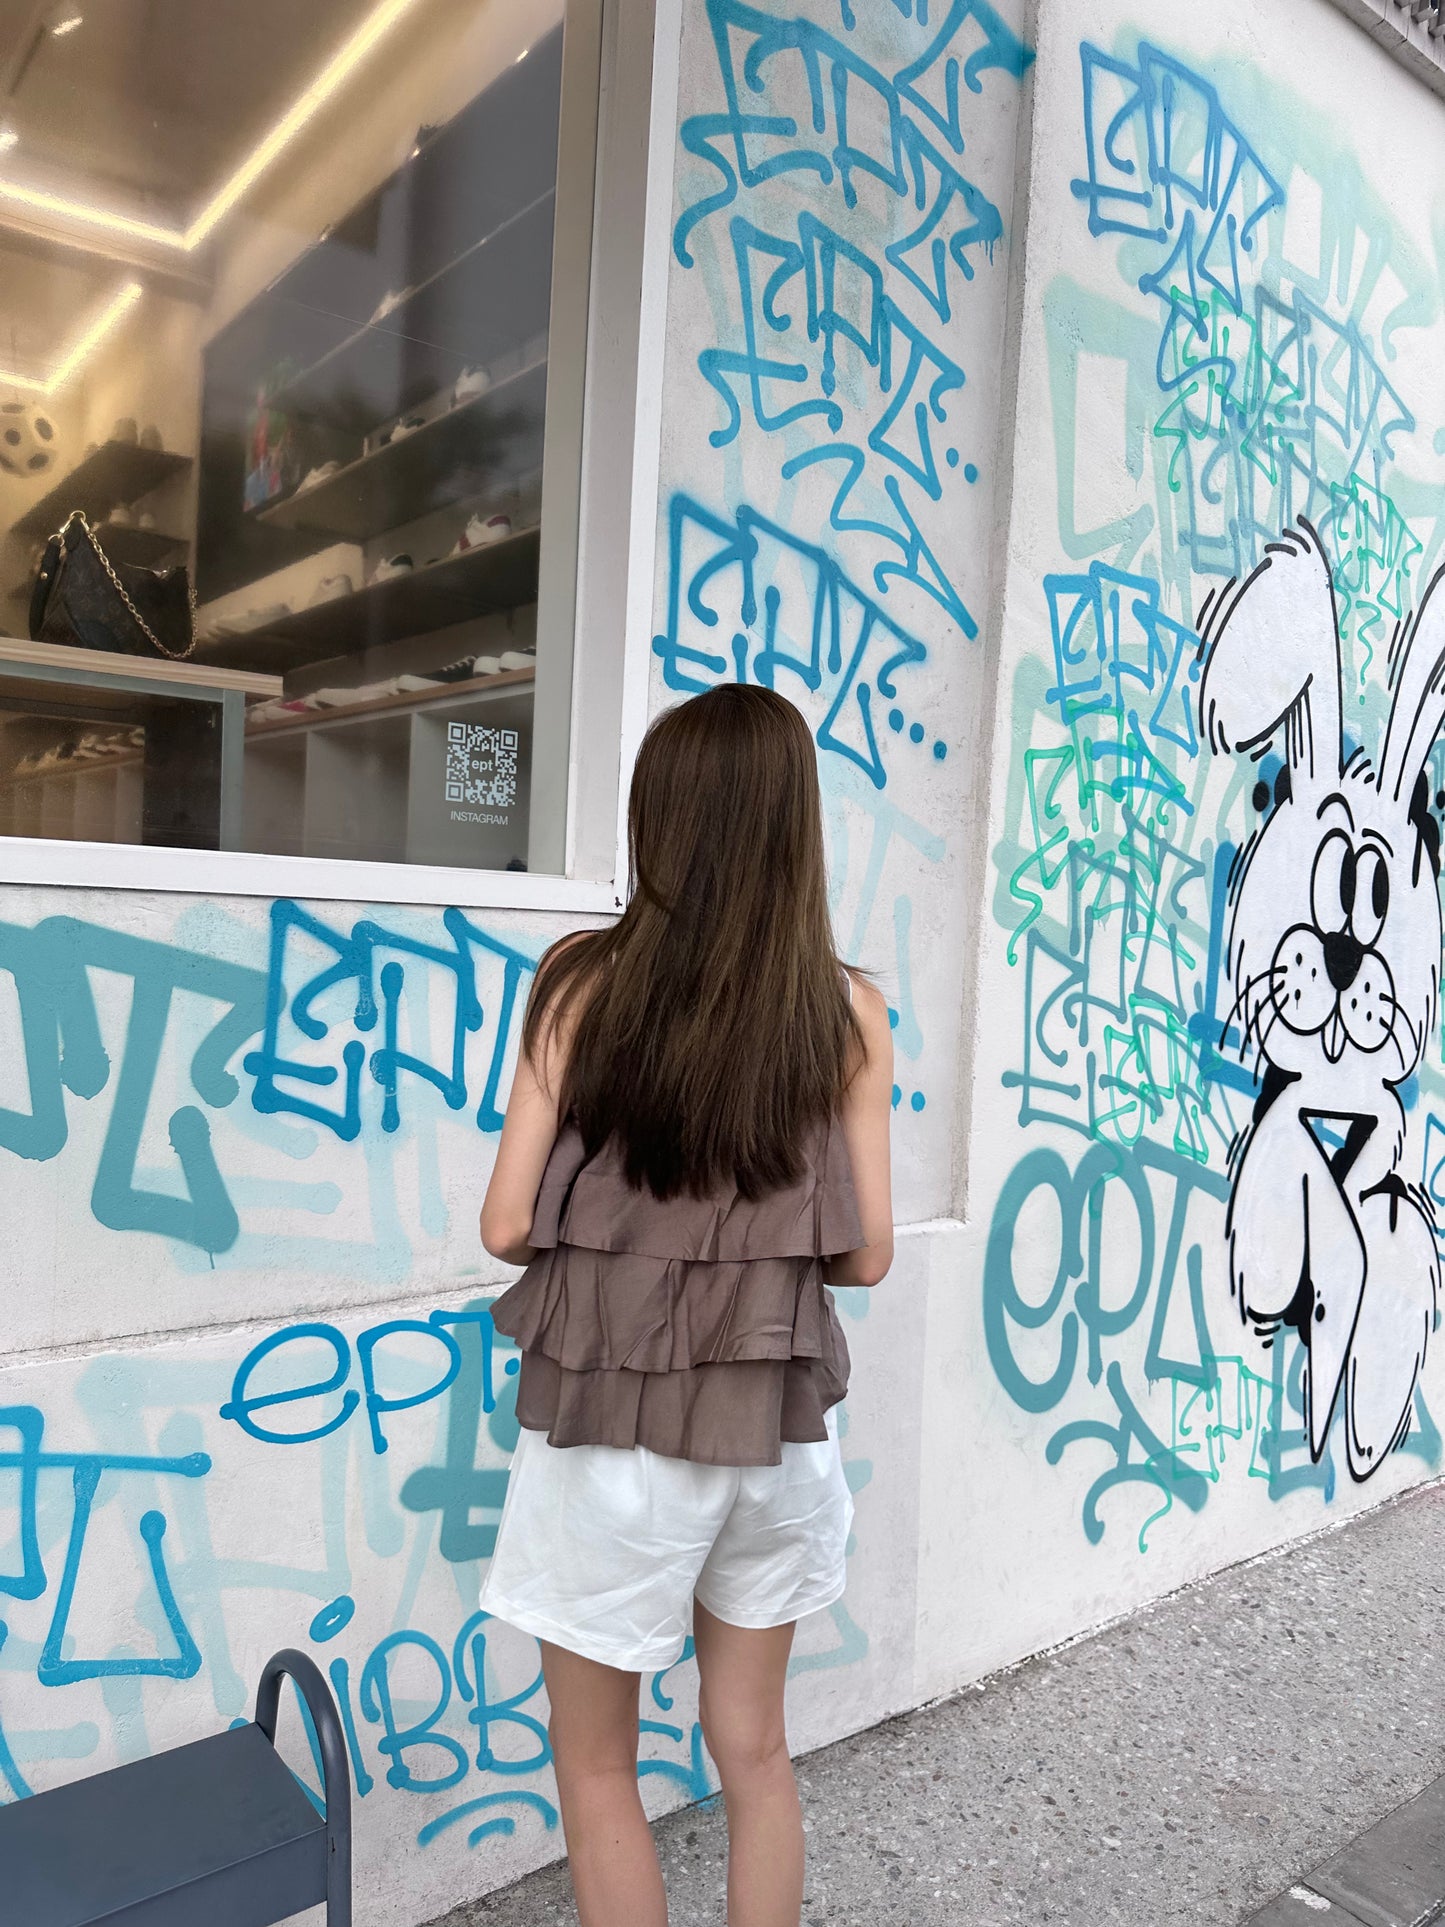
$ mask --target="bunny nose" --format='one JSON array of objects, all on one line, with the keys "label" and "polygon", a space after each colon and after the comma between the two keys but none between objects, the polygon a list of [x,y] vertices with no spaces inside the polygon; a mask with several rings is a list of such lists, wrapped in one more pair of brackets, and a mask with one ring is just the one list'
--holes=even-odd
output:
[{"label": "bunny nose", "polygon": [[1337,992],[1343,992],[1352,984],[1358,972],[1364,956],[1363,946],[1347,931],[1327,933],[1322,940],[1322,944],[1327,973],[1330,983]]}]

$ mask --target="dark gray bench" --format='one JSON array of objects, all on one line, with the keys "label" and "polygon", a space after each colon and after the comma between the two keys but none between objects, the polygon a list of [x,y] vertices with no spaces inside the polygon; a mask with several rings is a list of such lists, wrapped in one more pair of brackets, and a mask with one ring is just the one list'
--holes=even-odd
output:
[{"label": "dark gray bench", "polygon": [[[269,1660],[260,1680],[253,1723],[0,1807],[0,1924],[18,1927],[264,1927],[324,1902],[329,1927],[351,1927],[350,1773],[335,1701],[316,1665],[302,1653],[286,1649]],[[310,1711],[323,1761],[325,1815],[321,1815],[274,1747],[280,1692],[284,1676],[293,1678]]]}]

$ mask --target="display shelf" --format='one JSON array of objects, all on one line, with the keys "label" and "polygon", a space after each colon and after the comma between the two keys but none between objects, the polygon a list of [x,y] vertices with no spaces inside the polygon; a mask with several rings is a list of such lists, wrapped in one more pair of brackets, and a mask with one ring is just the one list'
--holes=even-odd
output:
[{"label": "display shelf", "polygon": [[105,552],[114,562],[148,568],[157,568],[168,558],[181,559],[189,545],[186,537],[154,529],[133,526],[104,523],[92,530]]},{"label": "display shelf", "polygon": [[405,692],[356,704],[308,712],[279,720],[249,724],[246,735],[248,749],[255,742],[280,735],[346,724],[384,713],[429,708],[446,701],[531,683],[535,680],[535,669],[527,668],[471,678],[453,683],[438,683],[426,691]]},{"label": "display shelf", "polygon": [[137,683],[157,685],[157,694],[166,694],[165,685],[179,685],[222,690],[234,690],[259,698],[277,697],[284,690],[281,677],[209,665],[192,658],[180,661],[46,643],[0,636],[0,681],[7,662],[28,671],[55,669],[55,682],[62,684],[78,673],[88,676],[107,675],[115,678],[118,686],[129,690]]},{"label": "display shelf", "polygon": [[324,420],[337,395],[367,407],[380,395],[390,396],[401,414],[448,387],[470,365],[486,365],[547,329],[555,194],[553,186],[501,223],[416,287],[384,315],[356,327],[294,377],[275,396],[276,405]]},{"label": "display shelf", "polygon": [[143,773],[141,756],[130,753],[76,767],[18,774],[0,782],[0,835],[38,837],[108,843],[139,843],[142,837]]},{"label": "display shelf", "polygon": [[406,861],[407,842],[407,788],[410,739],[409,717],[377,717],[352,730],[313,732],[307,741],[302,844],[306,854],[338,860]]},{"label": "display shelf", "polygon": [[256,521],[287,530],[312,530],[355,541],[366,541],[498,484],[541,469],[548,365],[544,359],[495,384],[486,393],[454,407],[413,432],[348,465],[326,481],[255,512]]},{"label": "display shelf", "polygon": [[100,522],[119,504],[130,505],[191,466],[191,458],[171,451],[146,449],[138,444],[109,440],[98,446],[30,508],[14,525],[15,534],[43,539],[56,531],[73,511],[82,510],[91,522]]},{"label": "display shelf", "polygon": [[145,759],[141,750],[128,750],[123,752],[83,761],[69,761],[44,769],[17,770],[7,777],[0,777],[0,794],[9,794],[29,783],[75,782],[129,768],[139,768]]},{"label": "display shelf", "polygon": [[266,655],[292,668],[433,632],[529,604],[537,599],[540,532],[534,527],[489,546],[479,547],[288,615],[264,626],[199,644],[198,655],[206,665]]}]

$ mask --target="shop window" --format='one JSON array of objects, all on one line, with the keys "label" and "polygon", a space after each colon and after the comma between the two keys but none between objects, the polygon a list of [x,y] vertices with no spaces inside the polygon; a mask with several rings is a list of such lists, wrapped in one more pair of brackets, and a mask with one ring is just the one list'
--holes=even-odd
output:
[{"label": "shop window", "polygon": [[561,820],[577,550],[582,355],[588,290],[593,153],[560,130],[596,114],[596,86],[562,0],[178,0],[161,8],[69,0],[47,13],[20,7],[0,37],[0,780],[0,836],[497,870],[561,867],[534,827]]}]

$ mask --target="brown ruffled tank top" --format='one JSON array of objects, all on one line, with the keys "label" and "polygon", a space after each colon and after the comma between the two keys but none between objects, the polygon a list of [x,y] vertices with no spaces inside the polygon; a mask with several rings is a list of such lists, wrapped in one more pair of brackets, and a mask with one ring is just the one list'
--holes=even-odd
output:
[{"label": "brown ruffled tank top", "polygon": [[798,1182],[752,1202],[728,1187],[702,1198],[685,1196],[663,1202],[629,1184],[615,1143],[588,1159],[579,1130],[569,1124],[557,1138],[540,1186],[530,1240],[539,1254],[492,1308],[494,1324],[522,1349],[517,1404],[519,1422],[561,1447],[585,1443],[646,1448],[669,1457],[722,1465],[777,1465],[783,1443],[825,1440],[825,1412],[846,1395],[850,1360],[823,1272],[823,1261],[864,1243],[843,1131],[836,1120],[817,1128],[805,1146]]}]

